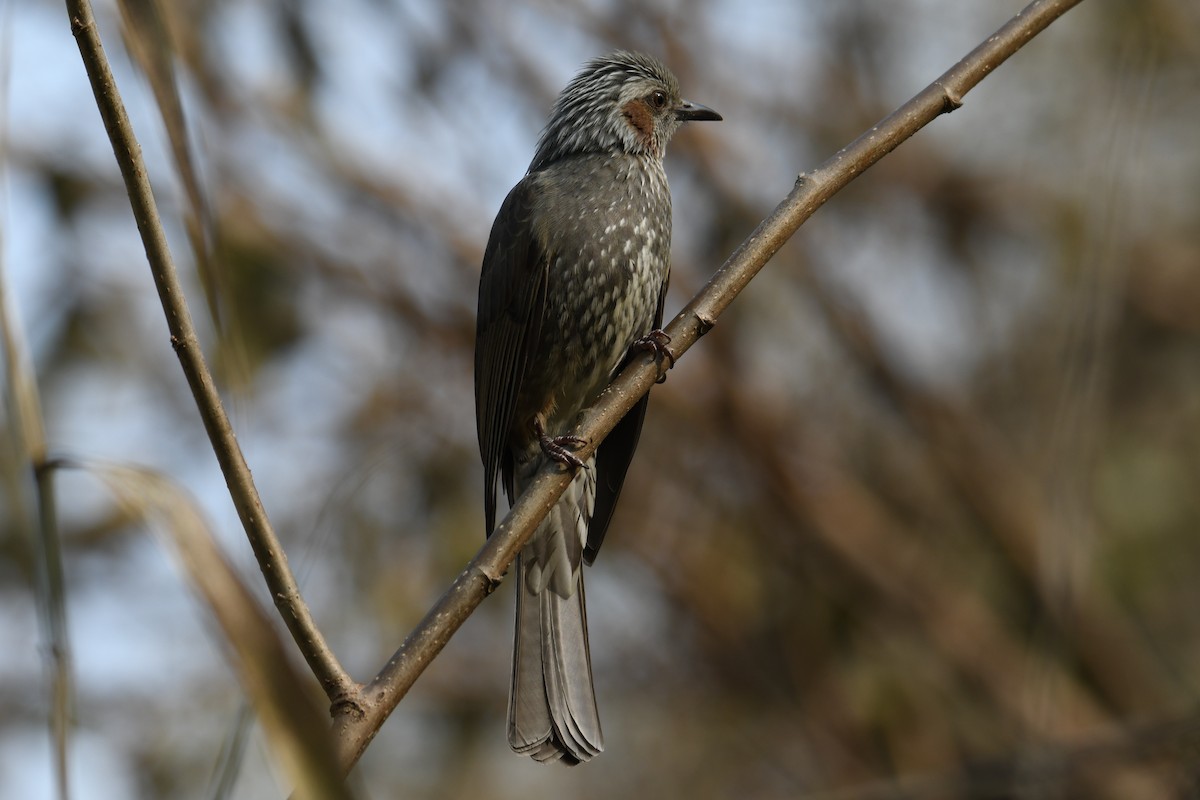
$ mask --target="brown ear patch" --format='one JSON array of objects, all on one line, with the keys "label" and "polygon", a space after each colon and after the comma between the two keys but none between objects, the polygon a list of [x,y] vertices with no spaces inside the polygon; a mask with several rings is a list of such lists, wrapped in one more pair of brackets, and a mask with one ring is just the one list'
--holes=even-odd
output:
[{"label": "brown ear patch", "polygon": [[649,145],[653,140],[653,118],[650,110],[642,99],[636,99],[629,102],[622,107],[623,116],[627,119],[632,127],[637,130],[641,138]]}]

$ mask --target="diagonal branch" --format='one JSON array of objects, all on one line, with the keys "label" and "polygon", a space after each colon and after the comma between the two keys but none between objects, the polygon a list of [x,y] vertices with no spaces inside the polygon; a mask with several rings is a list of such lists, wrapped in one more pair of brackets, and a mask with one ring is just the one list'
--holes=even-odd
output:
[{"label": "diagonal branch", "polygon": [[[920,93],[808,175],[800,175],[793,190],[728,259],[698,295],[667,326],[673,355],[678,358],[715,324],[717,318],[792,235],[821,206],[848,183],[934,119],[961,106],[963,96],[1015,52],[1081,0],[1036,0]],[[571,474],[550,464],[539,473],[483,547],[364,691],[361,706],[335,708],[340,763],[349,771],[383,723],[423,671],[472,612],[500,582],[513,559],[571,480]],[[626,413],[654,384],[659,374],[652,358],[647,356],[626,368],[587,413],[575,433],[590,442],[575,453],[585,460]]]},{"label": "diagonal branch", "polygon": [[175,349],[240,518],[275,603],[298,646],[328,696],[336,703],[357,693],[358,689],[327,645],[302,598],[283,549],[273,531],[203,355],[163,229],[141,153],[105,55],[89,0],[66,0],[73,31],[126,188],[168,324],[171,345]]}]

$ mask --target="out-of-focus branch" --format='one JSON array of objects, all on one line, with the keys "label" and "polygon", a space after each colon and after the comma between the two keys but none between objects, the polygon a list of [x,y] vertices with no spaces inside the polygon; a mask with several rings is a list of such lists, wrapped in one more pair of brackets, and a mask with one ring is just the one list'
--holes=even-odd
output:
[{"label": "out-of-focus branch", "polygon": [[[221,629],[225,654],[240,682],[282,770],[293,783],[297,800],[353,800],[355,795],[342,779],[332,755],[324,708],[311,691],[307,673],[293,661],[284,637],[278,632],[269,613],[262,608],[235,569],[218,547],[215,536],[193,500],[165,475],[144,468],[86,463],[78,465],[99,477],[133,518],[153,522],[177,560],[180,568]],[[59,466],[78,466],[66,461]]]},{"label": "out-of-focus branch", "polygon": [[173,44],[162,5],[154,0],[122,0],[118,3],[125,25],[125,41],[148,81],[162,119],[176,167],[189,207],[184,220],[196,267],[212,319],[220,328],[219,297],[219,278],[211,253],[211,215],[203,194],[196,164],[189,146],[184,110],[175,75]]},{"label": "out-of-focus branch", "polygon": [[[1015,758],[991,759],[976,763],[959,772],[904,777],[807,795],[808,800],[887,800],[898,797],[923,798],[1037,796],[1040,790],[1060,785],[1070,776],[1097,770],[1111,772],[1135,763],[1154,763],[1171,752],[1192,752],[1200,742],[1200,719],[1191,714],[1187,717],[1159,720],[1115,732],[1107,732],[1085,741],[1059,746],[1044,746]],[[1159,769],[1161,784],[1138,783],[1136,792],[1129,783],[1110,786],[1124,796],[1155,797],[1172,796],[1173,781]]]},{"label": "out-of-focus branch", "polygon": [[273,531],[203,355],[161,223],[141,152],[105,55],[89,0],[66,0],[72,28],[126,187],[168,325],[171,345],[175,349],[236,508],[275,603],[296,642],[327,695],[336,703],[354,695],[358,688],[332,653],[314,622],[288,566],[286,555]]},{"label": "out-of-focus branch", "polygon": [[[1036,0],[931,85],[812,172],[799,178],[792,192],[736,250],[702,290],[667,326],[673,355],[678,358],[713,326],[721,313],[804,222],[834,194],[933,119],[960,106],[964,95],[1017,50],[1081,0]],[[342,768],[350,770],[383,723],[422,672],[472,612],[498,584],[517,553],[569,483],[571,475],[549,464],[523,493],[495,532],[365,690],[360,707],[340,709],[335,725]],[[576,453],[585,460],[624,415],[653,385],[659,373],[650,355],[626,367],[583,420],[575,433],[589,442]]]},{"label": "out-of-focus branch", "polygon": [[[3,405],[7,423],[2,447],[7,462],[0,466],[0,480],[11,520],[20,528],[26,528],[36,553],[36,595],[39,607],[39,619],[50,676],[50,718],[57,797],[70,798],[69,740],[73,699],[73,667],[67,612],[62,543],[57,520],[53,475],[47,468],[47,444],[45,426],[33,362],[10,305],[3,267],[0,263],[0,362],[2,366]],[[32,478],[36,504],[30,503],[28,478]],[[6,117],[0,124],[0,130],[9,130]],[[7,88],[8,76],[4,73],[0,82]],[[8,70],[6,60],[0,69]]]},{"label": "out-of-focus branch", "polygon": [[1055,524],[1055,517],[1041,489],[1017,463],[1007,443],[975,416],[947,398],[924,391],[908,382],[884,355],[877,336],[865,318],[843,302],[834,301],[818,281],[813,281],[811,294],[830,321],[830,326],[911,426],[929,443],[928,456],[944,477],[987,524],[1015,566],[1059,624],[1062,636],[1074,649],[1110,702],[1126,710],[1170,707],[1172,699],[1165,688],[1173,683],[1147,654],[1148,647],[1121,609],[1107,596],[1095,591],[1074,601],[1066,618],[1039,573],[1038,542]]}]

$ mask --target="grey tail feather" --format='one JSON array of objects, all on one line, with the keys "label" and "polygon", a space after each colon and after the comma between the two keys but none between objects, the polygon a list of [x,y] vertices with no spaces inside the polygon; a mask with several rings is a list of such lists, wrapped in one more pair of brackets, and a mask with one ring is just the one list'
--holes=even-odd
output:
[{"label": "grey tail feather", "polygon": [[582,570],[578,570],[578,584],[569,596],[564,597],[547,587],[535,594],[528,585],[519,558],[516,571],[518,602],[512,681],[508,720],[509,744],[515,752],[529,755],[539,762],[559,761],[573,765],[590,759],[602,751],[603,741],[594,692],[587,632]]}]

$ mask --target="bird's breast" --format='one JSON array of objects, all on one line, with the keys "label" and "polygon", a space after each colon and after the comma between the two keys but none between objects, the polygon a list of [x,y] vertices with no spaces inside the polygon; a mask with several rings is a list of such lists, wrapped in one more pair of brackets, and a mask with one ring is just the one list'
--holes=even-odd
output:
[{"label": "bird's breast", "polygon": [[604,389],[632,342],[652,328],[658,299],[668,275],[671,231],[671,205],[665,177],[660,162],[647,159],[617,158],[613,162],[581,165],[577,172],[564,178],[555,193],[554,224],[549,227],[548,250],[551,254],[540,353],[545,356],[543,386],[554,386],[557,405],[572,418]]}]

